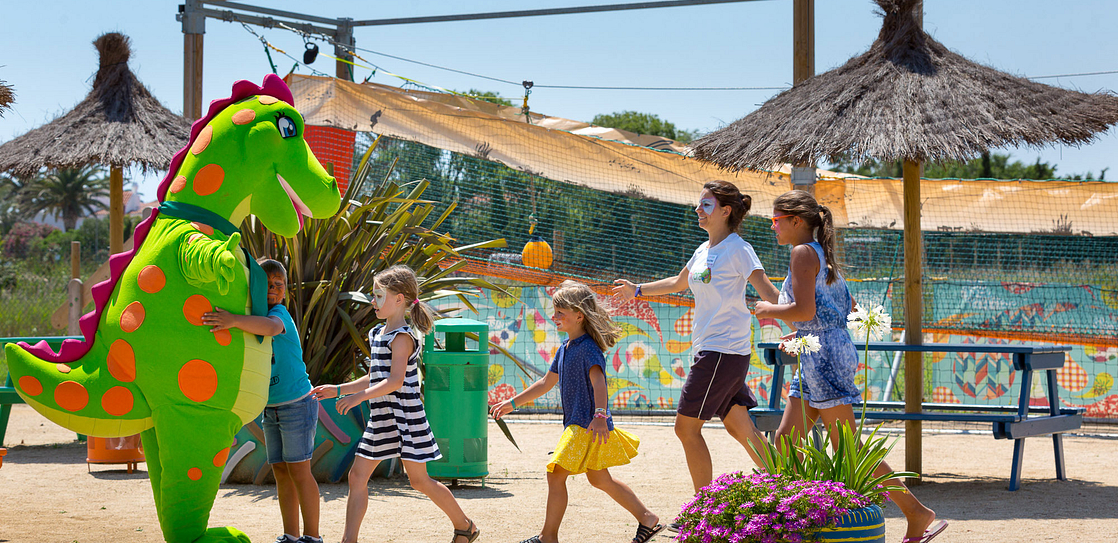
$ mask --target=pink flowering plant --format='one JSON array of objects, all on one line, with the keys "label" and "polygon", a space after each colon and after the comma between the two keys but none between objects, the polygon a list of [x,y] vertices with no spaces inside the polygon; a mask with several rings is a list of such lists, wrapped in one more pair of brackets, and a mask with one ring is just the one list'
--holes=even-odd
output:
[{"label": "pink flowering plant", "polygon": [[[677,521],[682,525],[676,540],[685,543],[797,543],[814,541],[821,529],[834,527],[841,517],[851,510],[868,506],[875,501],[847,488],[843,483],[831,481],[801,480],[786,475],[734,472],[722,475],[705,487],[689,502],[685,504]],[[877,495],[875,503],[880,504],[884,497]]]}]

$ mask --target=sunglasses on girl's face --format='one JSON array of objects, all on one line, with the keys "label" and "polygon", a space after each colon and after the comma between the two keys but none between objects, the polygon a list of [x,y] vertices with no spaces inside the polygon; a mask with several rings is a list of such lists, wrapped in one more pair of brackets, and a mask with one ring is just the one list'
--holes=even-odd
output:
[{"label": "sunglasses on girl's face", "polygon": [[786,215],[781,215],[772,217],[772,225],[775,227],[779,219],[791,217],[795,216],[796,215],[788,214],[784,214]]}]

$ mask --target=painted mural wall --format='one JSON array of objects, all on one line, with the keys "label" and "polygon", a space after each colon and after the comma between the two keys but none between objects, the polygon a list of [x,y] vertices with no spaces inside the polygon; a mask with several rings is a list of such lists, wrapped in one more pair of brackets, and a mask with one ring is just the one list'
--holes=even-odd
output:
[{"label": "painted mural wall", "polygon": [[[620,305],[608,297],[599,297],[623,330],[622,340],[606,354],[608,391],[612,409],[638,411],[673,410],[690,366],[691,354],[692,309],[637,300]],[[488,322],[491,342],[506,349],[530,366],[527,374],[497,350],[491,351],[489,376],[491,402],[511,397],[547,371],[564,336],[556,331],[550,317],[553,312],[550,296],[553,287],[507,287],[512,296],[496,291],[483,291],[474,303],[480,314],[463,311],[458,315]],[[1001,405],[1016,404],[1020,387],[1009,355],[964,354],[960,355],[926,355],[925,387],[931,402]],[[1118,419],[1118,391],[1112,378],[1118,368],[1118,347],[1075,345],[1058,377],[1061,400],[1066,404],[1085,407],[1090,418]],[[1071,319],[1080,322],[1096,316],[1068,313],[1099,312],[1112,319],[1105,311],[1081,302],[1038,303],[1021,289],[988,289],[978,292],[972,284],[955,291],[948,285],[937,286],[935,296],[969,296],[999,306],[999,316],[1033,328],[1048,322],[1055,324]],[[892,355],[877,352],[870,358],[867,389],[870,399],[882,399],[888,390],[903,391],[903,381],[890,387]],[[748,382],[762,402],[768,401],[772,372],[754,351]],[[786,332],[776,321],[752,319],[753,342],[774,341]],[[883,297],[880,285],[851,282],[853,297],[869,305],[882,304]],[[962,334],[927,334],[926,342],[1014,343],[1003,339],[973,337]],[[1034,404],[1045,405],[1044,379],[1038,378],[1029,394]],[[540,408],[558,408],[558,393],[555,389],[535,403]],[[935,315],[935,320],[966,320],[970,315]],[[435,305],[444,308],[457,307],[452,300]],[[900,399],[894,391],[888,399]],[[893,307],[886,295],[886,308]]]}]

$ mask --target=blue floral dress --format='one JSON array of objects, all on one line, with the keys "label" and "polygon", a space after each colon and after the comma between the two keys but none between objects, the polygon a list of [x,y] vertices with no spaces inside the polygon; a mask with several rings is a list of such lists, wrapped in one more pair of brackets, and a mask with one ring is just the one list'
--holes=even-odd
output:
[{"label": "blue floral dress", "polygon": [[[812,408],[826,409],[838,406],[859,403],[862,396],[854,380],[858,366],[857,352],[846,328],[847,316],[851,311],[852,298],[845,281],[840,275],[831,285],[826,282],[827,270],[826,261],[822,247],[818,242],[810,242],[810,246],[816,251],[820,264],[815,283],[815,296],[816,314],[812,320],[792,323],[797,329],[797,337],[810,334],[818,337],[822,348],[817,353],[806,353],[801,356],[801,364],[790,384],[789,397],[801,397],[801,381],[803,397]],[[782,286],[778,303],[787,304],[795,302],[790,282],[786,280]]]}]

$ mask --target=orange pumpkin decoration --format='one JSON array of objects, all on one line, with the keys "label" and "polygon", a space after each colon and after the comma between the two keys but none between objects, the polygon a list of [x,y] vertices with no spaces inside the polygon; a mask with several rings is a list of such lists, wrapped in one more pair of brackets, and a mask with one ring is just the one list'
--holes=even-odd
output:
[{"label": "orange pumpkin decoration", "polygon": [[522,261],[525,266],[543,269],[548,269],[551,265],[553,261],[553,254],[550,245],[541,237],[537,235],[532,235],[522,250]]}]

